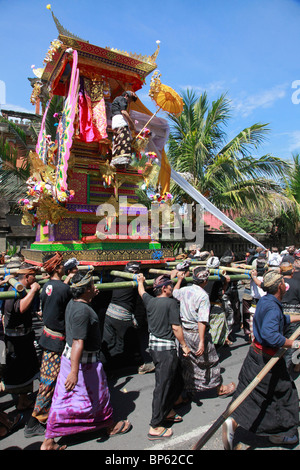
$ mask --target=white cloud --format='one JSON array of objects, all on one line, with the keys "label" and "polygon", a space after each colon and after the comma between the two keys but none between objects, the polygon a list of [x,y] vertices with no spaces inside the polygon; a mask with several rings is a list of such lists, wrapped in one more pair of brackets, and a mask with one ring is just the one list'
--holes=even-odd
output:
[{"label": "white cloud", "polygon": [[211,82],[205,85],[187,85],[181,86],[181,89],[184,90],[191,89],[197,93],[201,94],[205,92],[209,95],[214,95],[218,93],[219,94],[226,92],[227,90],[225,86],[225,82],[221,81],[214,81],[216,82]]},{"label": "white cloud", "polygon": [[280,84],[282,85],[277,85],[272,88],[268,90],[264,90],[258,93],[240,98],[232,98],[232,104],[234,109],[237,114],[241,114],[244,118],[245,117],[249,116],[252,112],[258,108],[269,108],[278,100],[285,98],[287,94],[287,91],[291,86],[286,84]]},{"label": "white cloud", "polygon": [[35,114],[35,109],[34,107],[30,110],[20,106],[11,104],[0,104],[0,111],[4,111],[6,110],[18,112],[28,113]]}]

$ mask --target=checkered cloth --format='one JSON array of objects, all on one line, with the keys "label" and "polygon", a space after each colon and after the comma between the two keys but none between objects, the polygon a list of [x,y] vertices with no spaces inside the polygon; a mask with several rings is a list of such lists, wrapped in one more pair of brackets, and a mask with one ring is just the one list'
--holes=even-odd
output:
[{"label": "checkered cloth", "polygon": [[175,340],[170,340],[159,338],[150,333],[149,336],[149,349],[159,351],[164,351],[174,349],[176,349]]},{"label": "checkered cloth", "polygon": [[[81,364],[85,364],[99,362],[100,360],[100,350],[96,351],[92,351],[92,352],[87,351],[83,351],[80,361]],[[71,355],[72,347],[71,347],[67,344],[66,344],[64,349],[63,354],[67,359],[71,360]]]}]

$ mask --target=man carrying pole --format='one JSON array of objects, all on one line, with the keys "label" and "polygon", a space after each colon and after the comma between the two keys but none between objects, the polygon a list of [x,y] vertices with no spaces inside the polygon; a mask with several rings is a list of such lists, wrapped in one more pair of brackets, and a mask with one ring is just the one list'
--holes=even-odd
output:
[{"label": "man carrying pole", "polygon": [[[276,356],[280,348],[300,348],[300,342],[283,336],[284,327],[288,324],[299,320],[299,316],[289,315],[284,315],[281,303],[282,298],[286,291],[286,287],[283,276],[279,273],[270,270],[264,275],[263,282],[267,294],[259,300],[254,317],[253,329],[255,338],[246,357],[240,372],[238,386],[232,401],[228,409],[236,402],[236,406],[231,414],[226,420],[223,425],[222,437],[225,450],[232,450],[235,430],[239,426],[256,434],[268,436],[271,443],[279,445],[295,445],[298,441],[299,406],[299,400],[297,390],[287,370],[286,364],[282,355],[267,372],[259,380],[255,381],[266,364],[272,361],[273,356]],[[253,382],[253,388],[242,402],[243,393]]]},{"label": "man carrying pole", "polygon": [[70,286],[64,283],[62,279],[64,272],[63,257],[61,253],[52,253],[45,256],[43,260],[43,269],[51,276],[44,286],[41,293],[41,305],[44,327],[40,340],[40,345],[43,349],[43,353],[40,371],[40,382],[33,412],[24,430],[24,437],[29,438],[35,436],[43,435],[45,431],[45,425],[47,421],[58,374],[60,369],[61,356],[65,346],[65,311],[67,304],[71,298],[71,293]]},{"label": "man carrying pole", "polygon": [[3,377],[3,386],[6,392],[19,395],[17,409],[21,411],[31,407],[32,403],[27,394],[33,391],[33,382],[39,370],[39,363],[34,344],[34,333],[32,327],[32,317],[34,309],[34,302],[41,286],[36,282],[36,277],[37,268],[24,262],[17,271],[18,282],[10,287],[9,291],[13,290],[17,294],[17,285],[23,286],[23,290],[19,297],[16,296],[5,301],[4,306],[4,327],[6,351],[6,366]]}]

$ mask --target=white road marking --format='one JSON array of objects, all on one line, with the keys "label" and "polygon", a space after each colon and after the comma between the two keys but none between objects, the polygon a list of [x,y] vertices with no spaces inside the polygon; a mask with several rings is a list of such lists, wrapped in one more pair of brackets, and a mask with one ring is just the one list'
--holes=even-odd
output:
[{"label": "white road marking", "polygon": [[212,425],[207,425],[195,429],[195,430],[189,432],[181,435],[175,435],[171,438],[159,441],[157,444],[151,447],[146,448],[143,450],[162,450],[171,448],[173,449],[175,445],[180,445],[185,442],[193,439],[198,438],[199,439],[201,435],[208,431],[208,430],[211,426]]}]

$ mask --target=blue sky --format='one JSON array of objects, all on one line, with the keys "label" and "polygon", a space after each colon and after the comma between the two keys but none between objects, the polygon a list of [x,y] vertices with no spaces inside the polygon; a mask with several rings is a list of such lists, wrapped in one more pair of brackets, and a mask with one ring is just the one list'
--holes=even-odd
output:
[{"label": "blue sky", "polygon": [[[191,87],[198,93],[207,91],[209,99],[214,100],[225,92],[232,103],[232,117],[227,128],[228,140],[246,127],[257,122],[268,123],[271,130],[267,142],[256,152],[258,156],[268,153],[290,160],[292,153],[300,153],[300,107],[298,103],[300,96],[300,0],[153,0],[149,2],[112,0],[56,0],[52,1],[30,0],[0,0],[0,98],[2,109],[12,109],[19,107],[34,113],[34,108],[30,102],[31,88],[27,77],[33,76],[31,66],[41,67],[50,43],[58,34],[50,12],[45,7],[50,2],[53,11],[65,28],[93,44],[112,47],[129,52],[151,55],[156,50],[156,41],[160,40],[161,49],[157,60],[162,82],[172,87],[178,92]],[[155,108],[148,96],[150,75],[144,87],[138,94],[146,106],[154,112]]]}]

